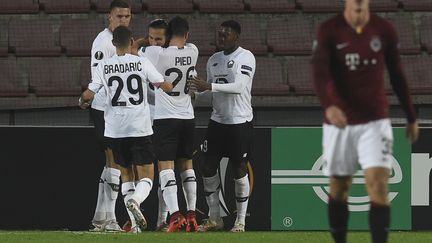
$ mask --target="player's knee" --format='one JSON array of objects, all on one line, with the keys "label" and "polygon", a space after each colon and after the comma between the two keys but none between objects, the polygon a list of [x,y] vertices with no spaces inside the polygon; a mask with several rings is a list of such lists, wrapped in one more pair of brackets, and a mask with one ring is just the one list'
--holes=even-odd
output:
[{"label": "player's knee", "polygon": [[330,187],[330,195],[334,200],[339,201],[343,201],[343,202],[348,200],[348,197],[351,183],[350,179],[343,177],[337,178],[339,177],[333,177],[331,178]]},{"label": "player's knee", "polygon": [[192,159],[179,159],[175,161],[175,166],[178,171],[181,172],[185,171],[189,169],[193,169],[193,166]]},{"label": "player's knee", "polygon": [[342,202],[347,202],[349,193],[347,192],[349,191],[342,191],[332,190],[330,194],[331,198],[337,201]]},{"label": "player's knee", "polygon": [[386,196],[388,191],[387,187],[387,183],[384,182],[380,180],[370,180],[372,181],[368,181],[366,185],[367,186],[367,190],[369,193],[371,197],[384,197]]},{"label": "player's knee", "polygon": [[201,163],[201,167],[202,173],[204,177],[210,177],[214,176],[217,172],[217,171],[219,164],[220,159],[218,159],[214,157],[209,156],[205,156],[203,163]]},{"label": "player's knee", "polygon": [[239,179],[245,177],[247,173],[247,169],[246,160],[242,158],[240,159],[231,159],[231,165],[234,173],[234,177],[235,179]]},{"label": "player's knee", "polygon": [[121,178],[122,182],[129,182],[134,181],[135,176],[133,170],[130,170],[126,168],[121,167]]},{"label": "player's knee", "polygon": [[154,164],[152,163],[144,163],[142,164],[134,166],[136,167],[137,175],[135,178],[136,178],[139,180],[143,179],[144,178],[148,178],[152,180],[154,179]]},{"label": "player's knee", "polygon": [[[217,172],[217,167],[213,166],[207,165],[206,166],[202,166],[202,173],[204,177],[210,177],[214,176]],[[205,164],[207,163],[202,163]]]}]

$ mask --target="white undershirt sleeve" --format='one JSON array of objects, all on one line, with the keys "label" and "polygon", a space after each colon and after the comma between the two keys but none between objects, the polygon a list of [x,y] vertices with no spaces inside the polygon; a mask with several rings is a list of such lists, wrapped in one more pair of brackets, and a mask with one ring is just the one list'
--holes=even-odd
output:
[{"label": "white undershirt sleeve", "polygon": [[97,93],[103,86],[103,77],[101,76],[102,68],[103,65],[99,65],[96,69],[92,74],[92,82],[89,83],[88,88],[90,90],[95,93]]},{"label": "white undershirt sleeve", "polygon": [[212,92],[219,92],[237,94],[241,94],[244,90],[246,88],[247,84],[250,80],[250,77],[244,74],[237,74],[235,78],[235,82],[231,83],[221,84],[216,83],[212,83]]}]

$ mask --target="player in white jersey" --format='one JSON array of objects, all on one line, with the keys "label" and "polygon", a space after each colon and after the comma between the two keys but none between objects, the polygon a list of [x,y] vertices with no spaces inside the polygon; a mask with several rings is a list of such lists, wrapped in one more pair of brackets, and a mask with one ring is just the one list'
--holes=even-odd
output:
[{"label": "player in white jersey", "polygon": [[[172,92],[167,93],[159,90],[155,90],[155,118],[154,116],[155,141],[158,161],[158,166],[160,182],[163,198],[168,208],[170,215],[170,222],[167,232],[173,232],[177,231],[186,223],[186,231],[197,231],[197,226],[195,214],[196,200],[196,179],[192,163],[194,128],[195,130],[194,117],[194,113],[189,92],[188,78],[196,73],[195,67],[198,56],[198,50],[194,44],[185,44],[188,37],[189,29],[188,22],[184,19],[180,17],[175,17],[168,23],[168,31],[170,40],[168,48],[152,46],[143,49],[139,54],[147,57],[164,76],[166,81],[171,81],[174,87]],[[174,160],[180,173],[188,211],[186,219],[179,211],[176,180],[174,172]]]},{"label": "player in white jersey", "polygon": [[[148,59],[130,54],[133,41],[131,32],[126,26],[118,26],[113,33],[113,43],[116,47],[116,55],[100,63],[95,71],[88,88],[82,95],[80,101],[80,107],[85,108],[99,90],[104,87],[106,94],[106,106],[104,114],[105,122],[105,130],[104,135],[108,140],[108,146],[113,152],[114,161],[121,166],[122,188],[125,192],[125,197],[127,201],[127,208],[132,212],[136,222],[142,230],[147,227],[147,223],[141,211],[139,206],[147,197],[152,189],[154,173],[154,163],[156,159],[151,138],[153,131],[151,125],[149,106],[147,100],[147,81],[167,92],[172,91],[172,84],[164,81],[162,76],[151,63]],[[133,164],[137,169],[138,183],[135,187],[134,180]]]},{"label": "player in white jersey", "polygon": [[[132,54],[138,55],[138,50],[143,46],[166,46],[168,43],[167,34],[168,24],[166,20],[162,19],[156,19],[152,20],[148,26],[148,37],[138,39],[134,41],[133,47]],[[159,201],[158,212],[158,217],[156,227],[156,231],[166,231],[168,225],[166,222],[168,211],[167,207],[164,201],[162,196],[162,192],[159,185],[158,187],[158,197]],[[147,95],[148,100],[150,109],[150,116],[153,125],[154,112],[155,98],[154,87],[150,82],[149,85]],[[132,227],[132,221],[128,221],[123,225],[122,229],[129,233]]]},{"label": "player in white jersey", "polygon": [[252,82],[255,70],[255,57],[251,52],[239,46],[240,25],[236,21],[230,20],[222,23],[218,32],[218,43],[223,51],[216,53],[209,58],[207,65],[207,82],[198,78],[192,79],[192,88],[200,92],[211,92],[213,109],[206,136],[202,149],[205,157],[205,161],[202,166],[203,172],[203,181],[210,218],[206,223],[200,226],[200,231],[223,230],[223,223],[219,211],[219,200],[220,180],[217,174],[217,168],[222,157],[229,157],[234,172],[235,182],[235,191],[237,211],[237,218],[231,232],[243,232],[245,228],[245,220],[249,196],[249,182],[246,163],[249,156],[252,139],[252,123],[253,115],[251,103],[251,92]]},{"label": "player in white jersey", "polygon": [[[151,21],[148,27],[148,41],[150,46],[165,46],[167,43],[167,35],[168,23],[163,19],[156,19],[152,21]],[[149,83],[148,95],[148,99],[150,106],[150,108],[152,123],[154,118],[155,102],[155,96],[154,87],[150,84]]]},{"label": "player in white jersey", "polygon": [[[143,38],[135,39],[133,45],[132,54],[139,55],[139,50],[140,52],[141,47],[155,46],[166,47],[168,43],[167,32],[168,27],[168,23],[163,19],[156,19],[151,21],[148,27],[148,36]],[[155,99],[154,89],[151,84],[149,84],[148,95],[148,101],[150,105],[151,118],[153,123],[154,113],[154,107],[155,103],[154,99]]]},{"label": "player in white jersey", "polygon": [[[149,25],[148,32],[148,41],[150,46],[160,46],[165,47],[168,43],[167,35],[168,23],[163,19],[156,19],[151,21]],[[156,226],[156,231],[166,231],[168,227],[166,220],[168,215],[168,209],[166,204],[163,198],[162,191],[159,182],[158,189],[158,216]],[[148,90],[150,109],[152,121],[153,123],[154,113],[155,97],[154,88],[150,85]]]},{"label": "player in white jersey", "polygon": [[[100,176],[97,203],[95,213],[92,222],[93,227],[92,231],[122,231],[118,225],[115,214],[115,205],[119,190],[120,176],[120,170],[113,160],[112,152],[108,148],[104,136],[104,111],[106,104],[106,96],[105,92],[102,88],[95,96],[91,104],[90,114],[93,120],[97,137],[101,148],[105,152],[106,164]],[[110,6],[110,11],[108,16],[109,26],[99,33],[92,44],[91,57],[91,69],[92,77],[100,62],[115,55],[116,50],[112,43],[112,32],[118,25],[128,26],[131,18],[131,13],[129,5],[125,2],[121,0],[113,0]]]}]

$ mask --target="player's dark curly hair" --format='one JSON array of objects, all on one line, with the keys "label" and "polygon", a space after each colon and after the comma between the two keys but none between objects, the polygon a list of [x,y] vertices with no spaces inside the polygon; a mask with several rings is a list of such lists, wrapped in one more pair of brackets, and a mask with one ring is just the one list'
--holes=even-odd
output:
[{"label": "player's dark curly hair", "polygon": [[241,27],[240,25],[237,21],[233,20],[226,20],[228,21],[224,21],[220,26],[222,27],[226,27],[230,28],[236,32],[238,34],[242,33],[241,32]]},{"label": "player's dark curly hair", "polygon": [[171,38],[174,36],[182,37],[186,35],[189,31],[189,25],[187,20],[179,16],[176,16],[169,21],[168,26],[168,37]]},{"label": "player's dark curly hair", "polygon": [[163,29],[167,30],[168,28],[168,24],[166,20],[162,19],[154,19],[156,20],[152,20],[148,26],[150,28],[159,29]]}]

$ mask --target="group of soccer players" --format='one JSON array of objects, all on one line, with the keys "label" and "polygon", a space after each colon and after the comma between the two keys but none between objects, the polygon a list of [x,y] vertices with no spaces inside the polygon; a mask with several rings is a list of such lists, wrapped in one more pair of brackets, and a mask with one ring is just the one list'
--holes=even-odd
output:
[{"label": "group of soccer players", "polygon": [[[255,69],[255,59],[252,53],[239,46],[240,25],[235,21],[227,21],[221,24],[219,31],[219,43],[222,51],[215,54],[210,58],[207,67],[207,81],[198,77],[195,68],[199,53],[197,46],[187,42],[190,28],[186,19],[174,16],[169,22],[158,18],[150,23],[148,37],[134,41],[128,27],[131,17],[130,8],[127,3],[121,0],[113,0],[111,5],[109,16],[109,26],[96,37],[92,47],[92,81],[80,97],[79,103],[81,108],[86,108],[91,105],[91,112],[101,145],[105,152],[107,162],[100,179],[98,200],[92,224],[95,231],[122,231],[116,220],[114,210],[121,179],[121,189],[131,222],[129,231],[137,233],[147,228],[147,222],[140,208],[140,204],[147,198],[153,186],[155,161],[159,174],[159,211],[157,229],[169,232],[179,231],[184,225],[187,232],[222,230],[224,226],[219,211],[219,191],[221,183],[217,174],[218,163],[224,157],[229,157],[235,173],[235,189],[237,205],[237,219],[231,232],[241,232],[245,231],[245,219],[249,194],[249,185],[246,163],[250,150],[252,122],[251,92],[252,82]],[[192,100],[208,96],[212,98],[213,110],[206,139],[203,143],[203,151],[205,159],[203,174],[204,188],[210,211],[210,219],[198,227],[195,214],[197,183],[192,161],[195,127]],[[187,207],[187,214],[183,216],[179,209],[177,194],[177,184],[174,169],[176,168],[180,176]],[[165,223],[169,212],[169,224]]]},{"label": "group of soccer players", "polygon": [[[146,228],[147,223],[139,205],[145,200],[153,186],[154,164],[156,160],[159,174],[159,203],[158,228],[173,233],[186,225],[186,231],[203,231],[220,230],[224,228],[219,209],[220,178],[216,175],[221,157],[229,157],[234,172],[237,218],[231,232],[241,232],[245,231],[245,219],[249,195],[249,184],[246,164],[252,139],[252,124],[251,89],[255,68],[255,59],[253,54],[239,46],[240,25],[232,20],[222,23],[218,30],[218,46],[222,51],[215,53],[207,62],[207,78],[202,80],[195,70],[198,54],[197,46],[187,42],[189,31],[187,20],[176,16],[168,22],[158,19],[150,23],[148,37],[134,42],[131,31],[127,27],[131,17],[129,6],[121,0],[113,0],[109,16],[110,26],[100,33],[93,43],[92,52],[92,81],[80,99],[80,107],[85,108],[91,104],[91,111],[100,140],[106,155],[106,166],[101,175],[98,200],[93,222],[95,230],[116,231],[120,229],[115,218],[114,207],[122,176],[122,193],[131,218],[131,232],[138,232]],[[384,73],[386,65],[394,90],[407,114],[407,135],[411,142],[417,141],[418,127],[405,76],[400,62],[398,38],[395,30],[387,21],[369,11],[369,0],[346,0],[344,12],[326,21],[319,27],[314,47],[312,69],[317,95],[324,109],[323,142],[325,162],[323,170],[330,177],[329,220],[332,235],[336,243],[346,242],[349,210],[347,202],[352,179],[358,163],[364,171],[366,186],[371,202],[369,221],[373,243],[387,242],[390,219],[390,204],[388,198],[388,178],[391,170],[393,138],[384,88]],[[206,200],[209,207],[209,219],[198,227],[195,215],[196,193],[196,178],[192,161],[194,125],[194,115],[192,100],[211,97],[213,108],[205,140],[201,143],[205,159],[202,167],[203,181]],[[181,178],[187,207],[186,217],[180,213],[177,198],[177,184],[174,169],[175,163]],[[166,220],[169,211],[170,218],[167,225]]]}]

